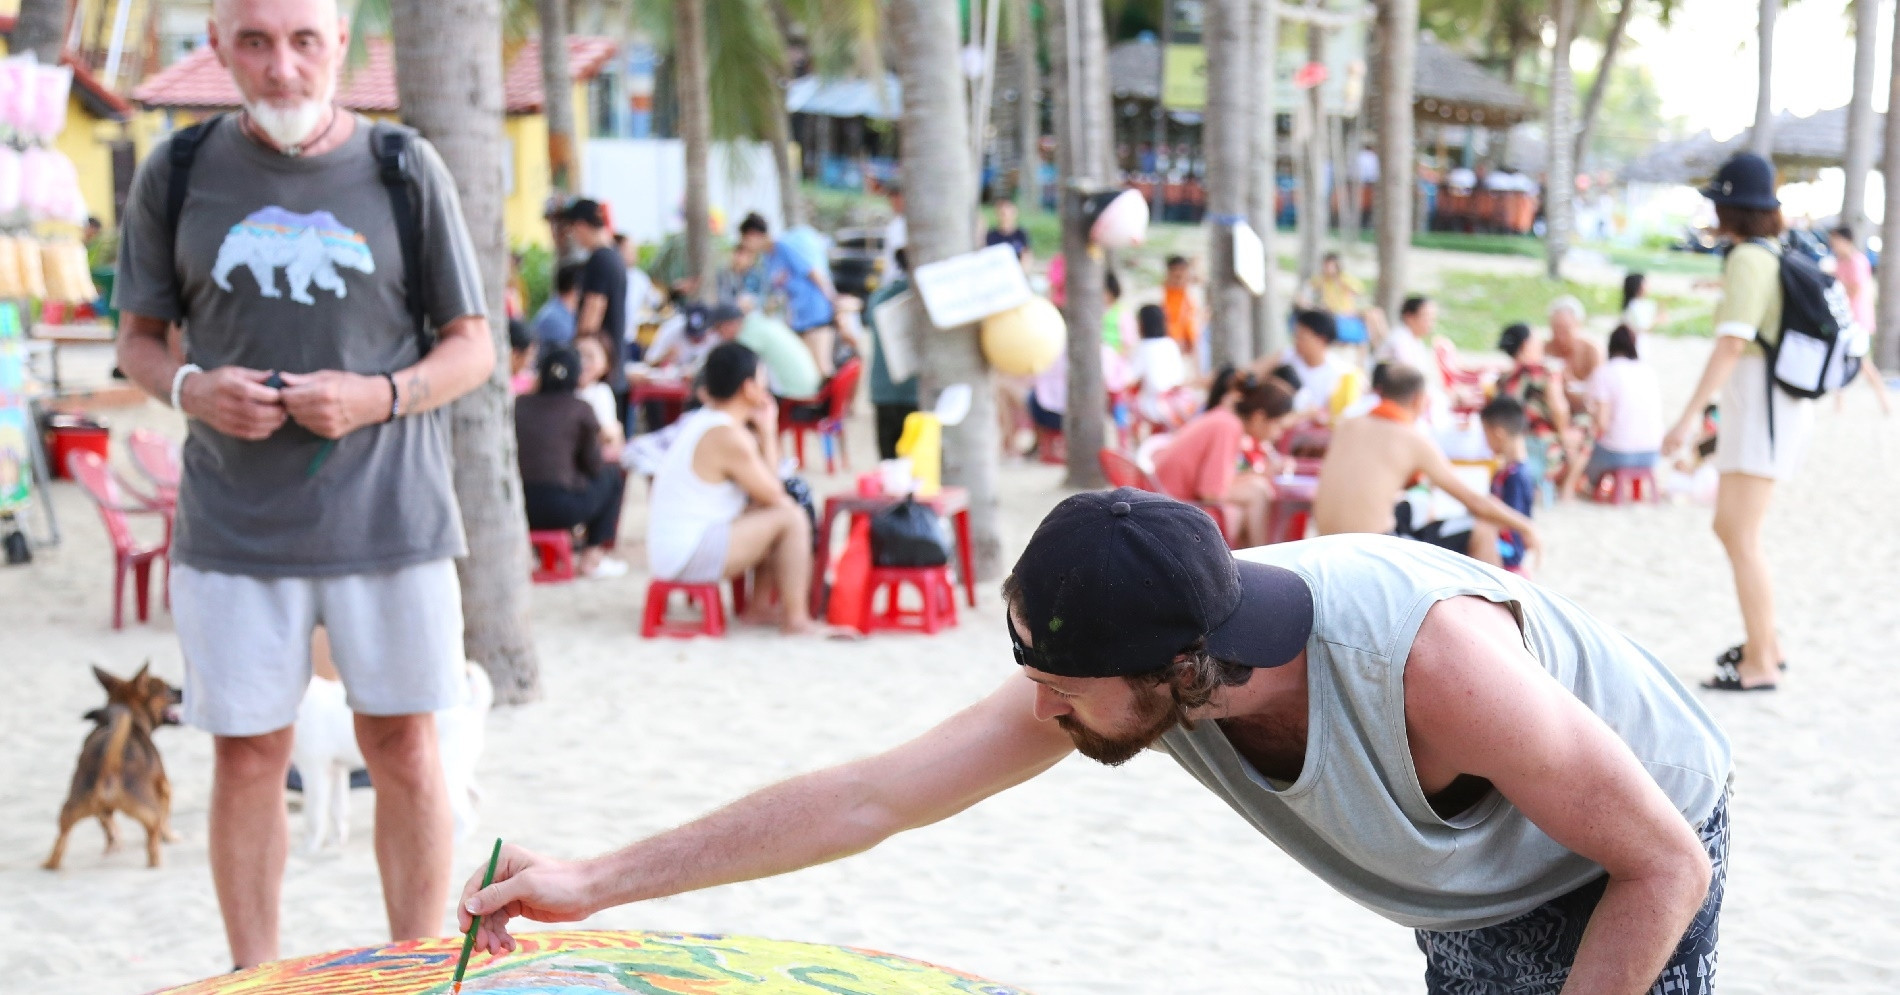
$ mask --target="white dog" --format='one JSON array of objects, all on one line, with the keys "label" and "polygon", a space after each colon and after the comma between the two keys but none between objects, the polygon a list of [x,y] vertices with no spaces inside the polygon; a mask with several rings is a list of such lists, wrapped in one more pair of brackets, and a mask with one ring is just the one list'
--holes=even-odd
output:
[{"label": "white dog", "polygon": [[[364,765],[342,683],[313,675],[301,704],[295,726],[293,760],[302,778],[306,853],[316,854],[329,842],[341,847],[347,841],[349,826],[349,772]],[[456,841],[463,841],[476,829],[476,803],[480,796],[473,774],[484,744],[485,719],[493,703],[492,683],[480,665],[467,664],[468,695],[462,704],[435,713],[435,721],[453,816]]]}]

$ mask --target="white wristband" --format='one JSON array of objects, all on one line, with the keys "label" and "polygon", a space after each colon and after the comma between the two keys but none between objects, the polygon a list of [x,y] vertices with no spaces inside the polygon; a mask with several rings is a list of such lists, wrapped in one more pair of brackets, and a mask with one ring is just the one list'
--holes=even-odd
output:
[{"label": "white wristband", "polygon": [[184,380],[190,374],[203,372],[202,368],[196,364],[186,363],[178,368],[173,377],[170,393],[170,403],[173,408],[182,411],[181,398],[181,393]]}]

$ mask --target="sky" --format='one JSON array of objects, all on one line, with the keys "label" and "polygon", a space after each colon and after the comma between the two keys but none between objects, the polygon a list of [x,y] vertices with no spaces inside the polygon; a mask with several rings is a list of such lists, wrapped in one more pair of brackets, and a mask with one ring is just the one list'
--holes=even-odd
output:
[{"label": "sky", "polygon": [[[1629,37],[1638,47],[1636,58],[1653,72],[1665,117],[1683,117],[1692,131],[1708,127],[1718,139],[1731,136],[1752,124],[1757,91],[1756,4],[1750,0],[1681,0],[1670,25],[1666,28],[1646,17],[1631,24]],[[1804,114],[1846,104],[1851,97],[1854,44],[1848,0],[1786,0],[1776,23],[1771,100],[1775,109]],[[1895,0],[1882,0],[1874,104],[1877,110],[1886,108]],[[1596,55],[1579,50],[1577,66]]]}]

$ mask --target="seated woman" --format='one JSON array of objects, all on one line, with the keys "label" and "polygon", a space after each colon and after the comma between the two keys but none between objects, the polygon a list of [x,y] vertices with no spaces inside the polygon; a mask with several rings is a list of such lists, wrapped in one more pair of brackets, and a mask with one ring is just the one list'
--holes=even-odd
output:
[{"label": "seated woman", "polygon": [[618,418],[614,393],[605,379],[610,361],[604,340],[598,335],[581,336],[574,344],[581,363],[579,387],[575,394],[592,409],[600,426],[600,441],[603,458],[610,463],[618,463],[625,440],[624,430]]},{"label": "seated woman", "polygon": [[1140,337],[1129,371],[1130,379],[1139,386],[1135,407],[1143,419],[1169,430],[1177,428],[1195,412],[1199,405],[1191,390],[1185,387],[1187,368],[1178,343],[1169,335],[1165,312],[1158,305],[1145,305],[1136,313]]},{"label": "seated woman", "polygon": [[571,347],[554,347],[541,359],[538,391],[516,398],[514,420],[527,519],[531,530],[568,530],[585,525],[584,538],[578,553],[577,572],[587,577],[612,577],[627,573],[627,563],[604,557],[604,547],[616,537],[626,477],[619,466],[603,459],[600,441],[601,426],[592,408],[575,395],[580,377],[581,359]]},{"label": "seated woman", "polygon": [[1215,404],[1173,435],[1169,444],[1154,457],[1156,481],[1164,492],[1180,500],[1218,503],[1228,508],[1229,520],[1237,522],[1236,538],[1239,548],[1270,542],[1267,525],[1274,489],[1267,474],[1238,472],[1243,437],[1250,437],[1268,451],[1293,421],[1293,391],[1277,379],[1246,374]]},{"label": "seated woman", "polygon": [[1528,450],[1534,472],[1542,476],[1545,467],[1559,462],[1566,467],[1565,479],[1558,490],[1560,494],[1571,494],[1581,481],[1587,444],[1573,423],[1570,403],[1563,385],[1562,375],[1545,366],[1545,345],[1523,322],[1506,326],[1500,336],[1498,348],[1513,360],[1512,368],[1497,382],[1496,396],[1511,397],[1523,405],[1528,421]]},{"label": "seated woman", "polygon": [[1599,434],[1583,475],[1592,485],[1604,474],[1619,468],[1654,468],[1665,431],[1659,385],[1654,370],[1638,358],[1635,332],[1625,324],[1614,329],[1608,343],[1608,360],[1591,375],[1586,388]]},{"label": "seated woman", "polygon": [[658,579],[689,583],[713,583],[757,569],[759,575],[746,621],[767,621],[772,591],[777,590],[782,611],[777,620],[783,632],[794,634],[816,631],[808,606],[813,564],[812,526],[806,512],[788,493],[774,470],[778,463],[777,402],[769,389],[758,355],[743,345],[727,341],[711,350],[701,371],[701,396],[706,404],[681,418],[677,435],[662,458],[652,483],[647,540],[651,573]]}]

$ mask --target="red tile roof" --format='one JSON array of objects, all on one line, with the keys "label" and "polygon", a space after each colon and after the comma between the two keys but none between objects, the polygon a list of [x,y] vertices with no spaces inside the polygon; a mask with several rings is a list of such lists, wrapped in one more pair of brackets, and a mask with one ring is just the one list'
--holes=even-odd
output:
[{"label": "red tile roof", "polygon": [[[236,107],[241,100],[234,84],[209,47],[199,49],[151,77],[133,91],[133,98],[146,107],[222,109]],[[375,39],[368,43],[366,61],[341,79],[337,99],[344,106],[361,112],[394,113],[399,110],[392,47],[387,40]],[[538,41],[521,45],[503,77],[507,113],[514,114],[539,113],[543,100],[540,77]],[[570,75],[578,82],[594,78],[615,54],[616,46],[611,38],[571,36],[567,39]]]}]

